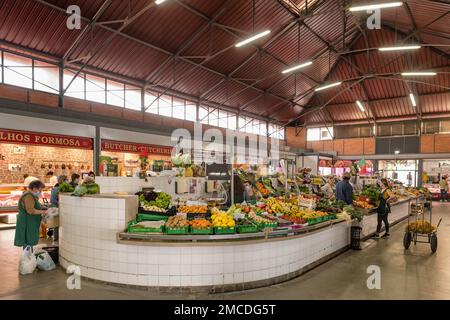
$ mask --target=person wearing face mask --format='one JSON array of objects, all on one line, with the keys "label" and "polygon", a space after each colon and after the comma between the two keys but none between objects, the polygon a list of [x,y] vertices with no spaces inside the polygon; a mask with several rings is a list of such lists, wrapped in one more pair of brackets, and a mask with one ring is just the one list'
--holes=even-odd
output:
[{"label": "person wearing face mask", "polygon": [[41,219],[43,215],[47,214],[47,210],[43,210],[39,202],[39,198],[45,186],[41,181],[37,180],[29,183],[28,190],[21,197],[18,204],[19,210],[17,218],[14,245],[25,248],[28,246],[32,247],[38,244],[40,231]]},{"label": "person wearing face mask", "polygon": [[71,177],[71,180],[70,185],[74,188],[76,188],[79,184],[80,179],[80,175],[76,173],[73,173]]}]

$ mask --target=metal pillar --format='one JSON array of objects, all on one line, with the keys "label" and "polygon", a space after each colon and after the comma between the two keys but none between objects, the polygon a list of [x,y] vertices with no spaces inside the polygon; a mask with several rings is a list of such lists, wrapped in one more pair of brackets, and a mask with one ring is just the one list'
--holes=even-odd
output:
[{"label": "metal pillar", "polygon": [[423,171],[423,159],[419,159],[418,161],[417,176],[417,181],[416,186],[418,187],[422,187],[423,183],[422,179]]},{"label": "metal pillar", "polygon": [[100,175],[100,160],[101,146],[100,127],[96,125],[95,129],[94,148],[94,171],[97,177],[98,176]]}]

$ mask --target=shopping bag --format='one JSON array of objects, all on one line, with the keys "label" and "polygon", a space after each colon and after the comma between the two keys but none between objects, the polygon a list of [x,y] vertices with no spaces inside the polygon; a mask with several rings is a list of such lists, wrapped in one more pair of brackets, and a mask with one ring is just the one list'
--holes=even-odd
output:
[{"label": "shopping bag", "polygon": [[56,266],[52,259],[47,251],[42,251],[36,254],[36,260],[38,269],[42,270],[43,271],[50,271],[56,268]]},{"label": "shopping bag", "polygon": [[55,207],[51,207],[53,208],[48,209],[47,214],[43,216],[42,221],[45,224],[47,224],[47,222],[52,220],[56,217],[59,216],[59,209]]},{"label": "shopping bag", "polygon": [[32,251],[32,247],[31,246],[27,246],[23,251],[19,263],[19,273],[22,275],[30,274],[33,273],[36,268],[37,264],[36,258],[33,253]]}]

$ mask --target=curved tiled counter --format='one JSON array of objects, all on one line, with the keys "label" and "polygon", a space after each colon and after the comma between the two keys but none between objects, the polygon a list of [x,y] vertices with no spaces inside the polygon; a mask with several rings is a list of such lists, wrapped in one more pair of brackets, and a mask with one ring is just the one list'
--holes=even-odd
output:
[{"label": "curved tiled counter", "polygon": [[295,277],[347,249],[349,244],[349,225],[342,221],[324,223],[320,226],[303,230],[302,233],[269,238],[263,232],[253,239],[219,239],[204,241],[178,241],[161,239],[151,240],[127,239],[118,235],[125,230],[127,221],[131,220],[137,211],[137,196],[98,195],[79,198],[62,194],[60,198],[60,263],[64,269],[71,265],[79,265],[82,277],[112,283],[125,285],[164,288],[186,288],[190,290],[225,291],[247,289],[275,284]]}]

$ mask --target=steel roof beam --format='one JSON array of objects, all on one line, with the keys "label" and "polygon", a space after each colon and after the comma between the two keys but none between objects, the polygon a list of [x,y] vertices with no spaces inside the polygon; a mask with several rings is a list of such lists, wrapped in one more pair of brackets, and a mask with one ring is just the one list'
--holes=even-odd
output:
[{"label": "steel roof beam", "polygon": [[[135,42],[152,49],[170,56],[173,56],[173,53],[162,48],[147,42],[134,37],[121,31],[111,28],[105,25],[100,25],[97,23],[96,25],[103,29],[116,34],[127,39]],[[213,74],[215,74],[223,78],[227,77],[226,75],[205,66],[201,65],[183,57],[179,57],[179,60],[198,67]],[[66,14],[66,10],[60,7],[50,3],[44,0],[33,0],[42,4],[52,8],[65,14]],[[258,88],[247,84],[245,82],[239,81],[233,78],[229,78],[229,80],[236,83],[253,89],[258,92],[264,92],[264,90]],[[271,93],[267,93],[277,99],[288,102],[290,101],[282,97]],[[92,21],[87,17],[81,16],[81,19],[86,22]]]},{"label": "steel roof beam", "polygon": [[[226,12],[232,0],[226,0],[216,12],[211,20],[201,28],[196,30],[177,50],[174,54],[165,61],[157,68],[145,78],[146,84],[150,83],[155,76],[159,74],[161,70],[163,70],[168,63],[176,59],[181,53],[192,45],[195,40],[197,40],[200,35],[208,29],[210,29],[212,25],[222,14]],[[187,56],[183,58],[188,58]]]},{"label": "steel roof beam", "polygon": [[112,2],[111,0],[105,0],[95,14],[90,23],[86,24],[82,31],[79,34],[75,40],[63,55],[63,63],[66,63],[68,59],[73,52],[81,42],[87,34],[89,29],[93,28],[93,27],[101,16],[106,10]]}]

